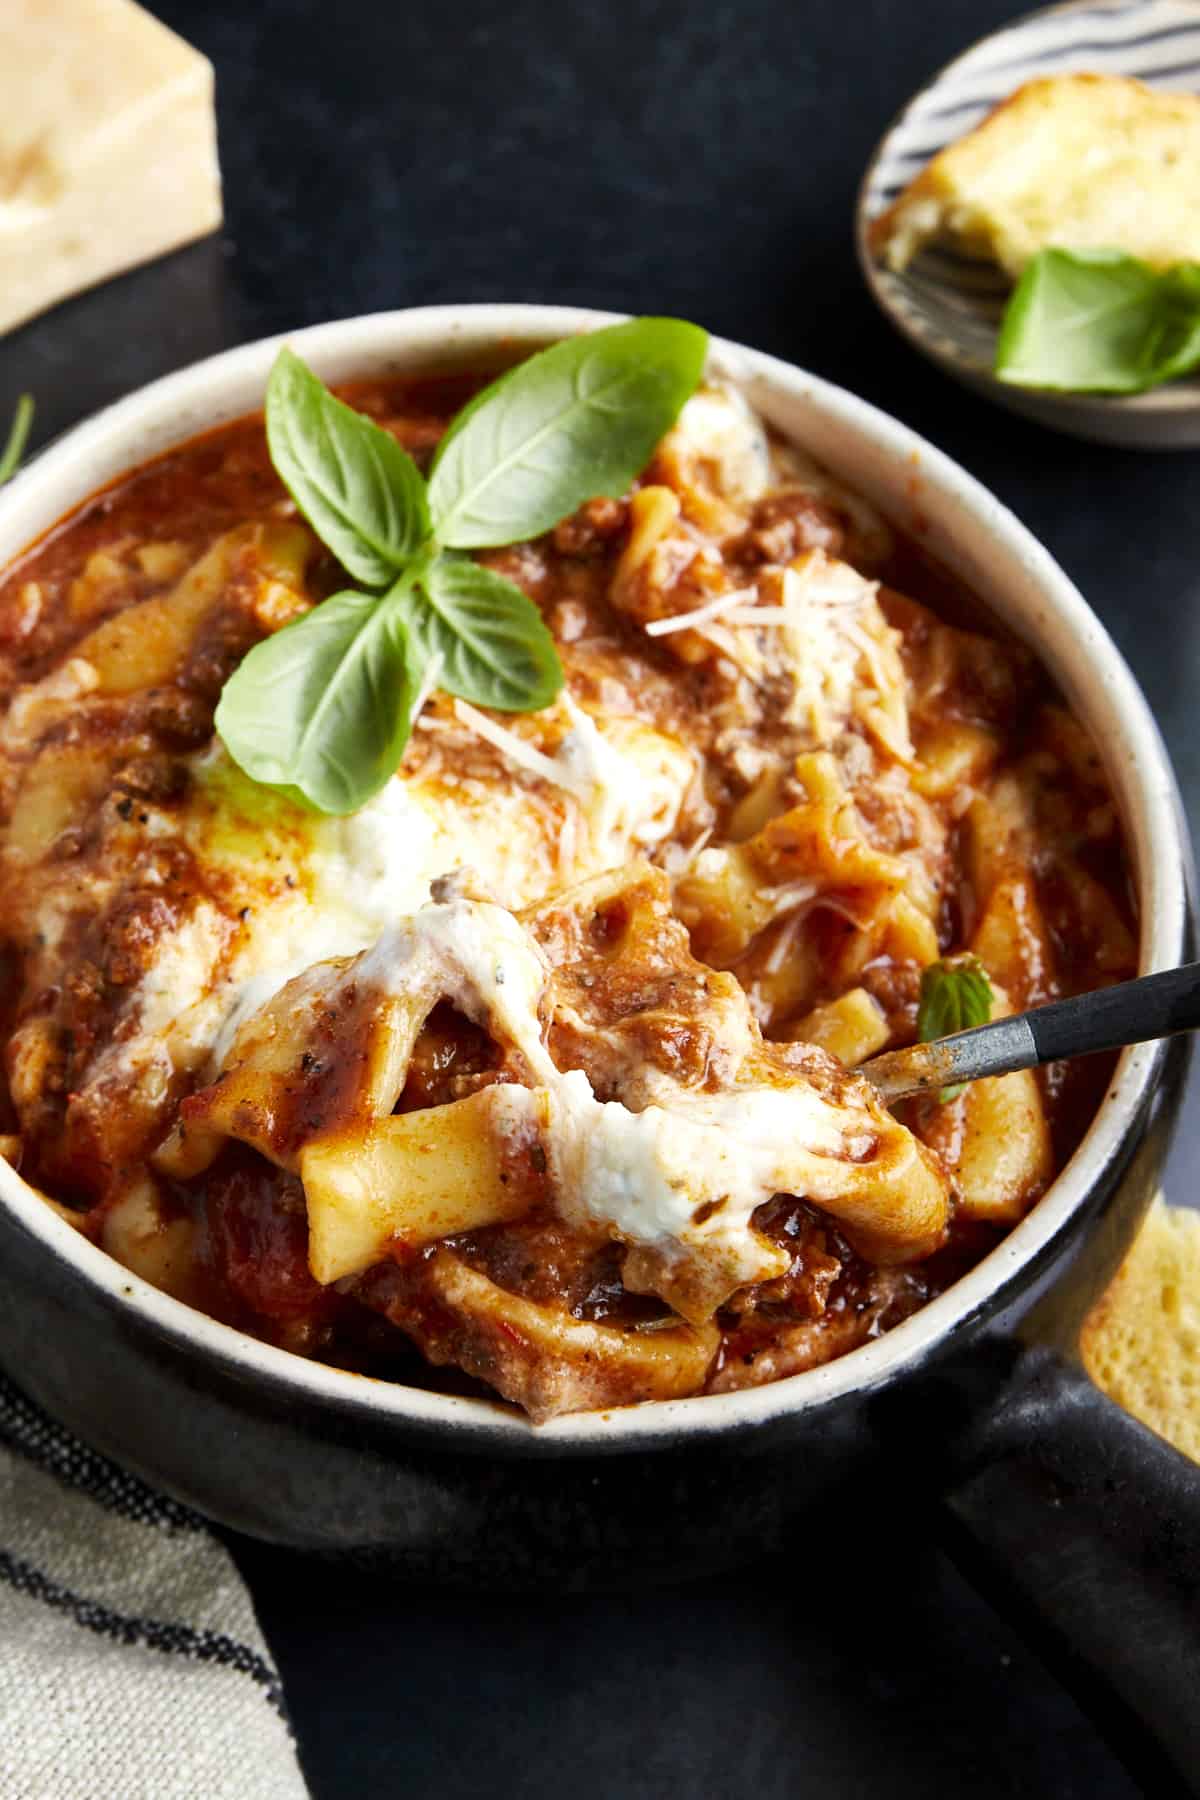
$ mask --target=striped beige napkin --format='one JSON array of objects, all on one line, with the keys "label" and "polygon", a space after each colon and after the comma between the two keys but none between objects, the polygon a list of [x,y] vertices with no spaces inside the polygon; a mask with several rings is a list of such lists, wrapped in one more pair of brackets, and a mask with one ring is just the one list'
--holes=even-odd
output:
[{"label": "striped beige napkin", "polygon": [[306,1795],[284,1706],[281,1684],[233,1561],[197,1515],[155,1493],[60,1430],[0,1377],[0,1797],[16,1800],[305,1800]]}]

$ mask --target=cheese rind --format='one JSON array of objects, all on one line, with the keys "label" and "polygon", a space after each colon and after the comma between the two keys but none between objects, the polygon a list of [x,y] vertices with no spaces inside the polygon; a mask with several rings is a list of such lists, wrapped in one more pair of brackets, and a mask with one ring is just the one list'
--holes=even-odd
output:
[{"label": "cheese rind", "polygon": [[222,218],[214,107],[214,72],[208,60],[131,0],[6,0],[0,11],[0,332],[11,328],[71,294],[216,230]]}]

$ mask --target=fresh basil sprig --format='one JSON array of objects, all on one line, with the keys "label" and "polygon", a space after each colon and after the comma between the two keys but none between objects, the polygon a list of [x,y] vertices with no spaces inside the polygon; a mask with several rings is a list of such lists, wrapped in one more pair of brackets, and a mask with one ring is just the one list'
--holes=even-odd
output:
[{"label": "fresh basil sprig", "polygon": [[31,394],[25,393],[19,397],[7,439],[0,454],[0,485],[4,484],[16,473],[23,457],[34,414],[34,405]]},{"label": "fresh basil sprig", "polygon": [[995,370],[1000,379],[1011,384],[1053,390],[1123,394],[1140,392],[1200,368],[1200,264],[1181,263],[1161,271],[1116,250],[1075,251],[1052,249],[1041,251],[1026,268],[1006,308],[997,344]]},{"label": "fresh basil sprig", "polygon": [[[974,956],[964,955],[930,964],[922,973],[918,1004],[917,1029],[919,1042],[928,1042],[987,1023],[991,1017],[994,991],[983,965]],[[960,1083],[941,1088],[938,1097],[944,1103],[962,1092],[965,1084]]]},{"label": "fresh basil sprig", "polygon": [[433,673],[437,687],[503,712],[534,711],[549,705],[564,681],[557,650],[537,608],[518,587],[463,553],[538,536],[593,497],[624,493],[701,379],[707,334],[684,321],[647,318],[564,341],[516,366],[474,398],[448,427],[426,483],[409,454],[383,429],[335,398],[292,351],[281,349],[267,385],[266,422],[271,459],[302,514],[360,588],[339,592],[250,651],[223,689],[215,725],[233,759],[255,780],[291,791],[324,812],[348,814],[378,792],[396,768],[411,729],[414,699]]}]

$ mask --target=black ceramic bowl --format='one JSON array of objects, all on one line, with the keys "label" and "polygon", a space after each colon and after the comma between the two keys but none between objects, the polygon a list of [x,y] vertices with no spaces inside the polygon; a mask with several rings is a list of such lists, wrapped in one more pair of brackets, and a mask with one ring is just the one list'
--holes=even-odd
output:
[{"label": "black ceramic bowl", "polygon": [[[886,1464],[949,1489],[952,1517],[1030,1608],[1061,1628],[1062,1604],[1038,1567],[1067,1521],[1087,1564],[1096,1628],[1073,1616],[1070,1634],[1093,1678],[1105,1675],[1110,1620],[1098,1597],[1124,1580],[1162,1611],[1144,1559],[1169,1552],[1184,1507],[1197,1514],[1188,1465],[1091,1391],[1072,1354],[1080,1318],[1124,1251],[1154,1190],[1178,1097],[1183,1051],[1154,1044],[1125,1052],[1091,1130],[1047,1195],[998,1248],[952,1288],[894,1331],[831,1365],[758,1389],[567,1418],[537,1429],[507,1406],[382,1383],[311,1362],[259,1343],[164,1296],[81,1238],[0,1163],[0,1362],[29,1393],[91,1443],[217,1520],[265,1538],[322,1551],[369,1552],[418,1575],[472,1580],[584,1582],[691,1574],[782,1541],[801,1511],[850,1484],[888,1479]],[[1188,850],[1172,772],[1146,703],[1103,627],[1052,559],[1003,506],[945,456],[861,400],[769,357],[716,341],[712,366],[740,383],[770,422],[923,541],[1037,652],[1099,744],[1128,831],[1142,922],[1141,971],[1174,966],[1186,951]],[[149,386],[63,437],[0,495],[0,562],[7,561],[95,488],[151,454],[259,405],[278,340],[238,348]],[[290,340],[326,380],[469,364],[608,322],[608,315],[530,306],[481,306],[391,313],[304,330]],[[1156,1504],[1135,1526],[1111,1500],[1130,1470]],[[1179,1593],[1178,1557],[1165,1592]],[[1144,1716],[1140,1690],[1125,1700]]]}]

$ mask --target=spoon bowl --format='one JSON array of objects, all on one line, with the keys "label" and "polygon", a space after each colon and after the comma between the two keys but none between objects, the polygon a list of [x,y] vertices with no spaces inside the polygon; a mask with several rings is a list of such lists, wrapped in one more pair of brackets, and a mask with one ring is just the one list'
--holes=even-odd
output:
[{"label": "spoon bowl", "polygon": [[1116,1050],[1200,1028],[1200,963],[1193,963],[1052,1003],[935,1040],[876,1056],[860,1066],[859,1072],[871,1081],[887,1104],[938,1088],[1011,1073],[1067,1058]]}]

